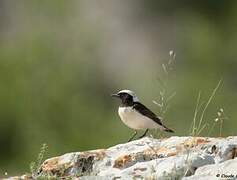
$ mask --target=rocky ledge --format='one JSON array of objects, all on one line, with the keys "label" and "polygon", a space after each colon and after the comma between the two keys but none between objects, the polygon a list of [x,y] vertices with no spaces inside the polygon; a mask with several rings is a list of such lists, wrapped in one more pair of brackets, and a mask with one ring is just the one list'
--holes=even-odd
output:
[{"label": "rocky ledge", "polygon": [[[161,139],[145,138],[114,146],[107,149],[101,149],[83,152],[74,152],[55,157],[48,159],[42,164],[39,172],[33,179],[40,177],[54,177],[78,179],[182,179],[186,180],[201,179],[233,179],[237,178],[237,136],[231,136],[233,137],[221,138],[199,137],[173,137]],[[32,176],[25,175],[17,178],[24,179],[32,179]]]}]

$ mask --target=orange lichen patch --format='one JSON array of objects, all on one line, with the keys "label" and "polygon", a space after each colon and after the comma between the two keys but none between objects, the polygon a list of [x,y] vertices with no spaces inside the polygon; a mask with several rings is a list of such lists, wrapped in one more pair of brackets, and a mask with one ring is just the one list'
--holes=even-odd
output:
[{"label": "orange lichen patch", "polygon": [[191,148],[199,145],[208,143],[210,142],[207,138],[199,137],[192,137],[184,141],[184,143],[182,145],[185,147]]},{"label": "orange lichen patch", "polygon": [[116,168],[121,168],[125,167],[130,163],[131,163],[133,159],[132,156],[133,155],[126,155],[122,156],[115,160],[113,167]]},{"label": "orange lichen patch", "polygon": [[71,162],[60,163],[60,157],[55,157],[50,159],[49,159],[44,162],[41,166],[41,171],[43,171],[45,173],[49,173],[63,175],[66,170],[73,166],[73,163]]},{"label": "orange lichen patch", "polygon": [[144,154],[148,156],[148,155],[152,157],[157,156],[155,157],[163,156],[168,157],[177,155],[178,152],[176,150],[172,150],[164,147],[162,147],[157,149],[151,148],[150,148],[144,151]]},{"label": "orange lichen patch", "polygon": [[156,149],[152,148],[149,148],[141,152],[134,153],[128,154],[130,155],[125,155],[121,156],[115,160],[113,167],[121,169],[132,165],[136,163],[136,162],[147,161],[161,157],[166,157],[173,156],[177,155],[177,151],[168,149],[163,147],[163,148]]},{"label": "orange lichen patch", "polygon": [[[43,171],[50,171],[56,169],[60,164],[60,166],[68,164],[72,164],[68,162],[63,163],[59,161],[62,161],[62,156],[58,156],[58,157],[51,158],[47,160],[43,163],[41,168],[42,168]],[[81,152],[79,155],[80,158],[94,157],[97,160],[103,159],[105,155],[105,151],[104,149],[100,149],[100,150],[89,151]]]},{"label": "orange lichen patch", "polygon": [[51,158],[47,160],[43,163],[41,167],[42,171],[47,172],[49,172],[57,168],[58,167],[59,157],[53,157],[55,158]]},{"label": "orange lichen patch", "polygon": [[163,154],[167,156],[168,157],[177,155],[177,151],[162,147],[161,149],[160,147],[156,153],[159,155],[159,154]]},{"label": "orange lichen patch", "polygon": [[100,150],[96,150],[83,152],[76,154],[75,153],[69,154],[66,156],[60,156],[52,158],[47,160],[41,165],[41,169],[40,171],[45,173],[49,173],[61,175],[65,175],[67,174],[66,172],[71,168],[75,166],[80,166],[85,165],[86,162],[91,163],[96,160],[100,160],[104,158],[106,154],[105,151],[105,149],[98,149]]},{"label": "orange lichen patch", "polygon": [[95,157],[94,158],[94,160],[102,160],[106,155],[106,150],[104,149],[97,149],[99,150],[88,151],[82,152],[80,153],[80,157],[86,157],[84,158],[91,156]]},{"label": "orange lichen patch", "polygon": [[198,138],[196,142],[197,145],[209,143],[211,141],[207,140],[207,138]]}]

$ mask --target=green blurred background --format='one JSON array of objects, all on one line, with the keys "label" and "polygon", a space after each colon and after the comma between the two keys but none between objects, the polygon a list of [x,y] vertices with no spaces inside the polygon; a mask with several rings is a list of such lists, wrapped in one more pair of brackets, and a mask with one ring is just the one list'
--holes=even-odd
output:
[{"label": "green blurred background", "polygon": [[[36,159],[42,143],[47,143],[49,147],[47,157],[56,156],[67,152],[88,150],[98,148],[105,148],[120,143],[125,142],[132,133],[119,119],[117,112],[118,101],[111,99],[110,94],[121,89],[133,89],[143,102],[159,115],[159,108],[151,101],[159,99],[159,93],[161,89],[158,79],[163,78],[161,65],[169,60],[169,51],[173,50],[177,53],[172,72],[168,80],[168,90],[176,93],[165,116],[164,122],[176,131],[175,135],[185,136],[189,134],[189,130],[192,120],[198,92],[202,90],[202,101],[206,101],[221,77],[223,82],[214,99],[207,110],[204,121],[212,124],[219,108],[223,108],[225,113],[228,117],[223,126],[223,136],[236,135],[237,75],[237,1],[204,0],[196,1],[183,1],[134,0],[128,1],[104,0],[100,1],[92,0],[30,0],[16,1],[0,0],[0,178],[6,171],[10,175],[21,174],[28,171],[30,162]],[[218,136],[220,131],[216,127],[210,136]],[[207,130],[200,135],[207,135]]]}]

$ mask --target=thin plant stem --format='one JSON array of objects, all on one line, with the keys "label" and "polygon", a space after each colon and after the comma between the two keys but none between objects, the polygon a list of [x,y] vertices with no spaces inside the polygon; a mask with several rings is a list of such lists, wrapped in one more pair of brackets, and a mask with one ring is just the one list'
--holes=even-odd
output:
[{"label": "thin plant stem", "polygon": [[214,90],[213,91],[206,104],[202,112],[199,123],[198,128],[199,133],[200,131],[200,130],[204,116],[206,111],[208,107],[215,95],[217,90],[218,90],[219,87],[222,81],[222,78],[218,83]]},{"label": "thin plant stem", "polygon": [[206,124],[203,125],[197,133],[198,135],[207,127],[205,126],[209,126],[210,125],[206,123]]},{"label": "thin plant stem", "polygon": [[223,120],[221,118],[220,123],[220,131],[219,136],[221,137],[222,136],[222,132]]},{"label": "thin plant stem", "polygon": [[214,128],[216,124],[216,122],[214,122],[208,133],[208,135],[209,137]]},{"label": "thin plant stem", "polygon": [[176,94],[176,92],[174,92],[167,98],[166,102],[168,103]]},{"label": "thin plant stem", "polygon": [[196,134],[195,133],[196,125],[196,119],[198,111],[199,104],[200,102],[201,92],[199,91],[196,105],[194,114],[193,121],[192,135]]}]

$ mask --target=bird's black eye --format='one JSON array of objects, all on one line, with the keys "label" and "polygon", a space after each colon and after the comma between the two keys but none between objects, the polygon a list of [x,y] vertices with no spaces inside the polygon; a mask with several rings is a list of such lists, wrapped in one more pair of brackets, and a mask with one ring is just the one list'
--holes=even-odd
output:
[{"label": "bird's black eye", "polygon": [[126,99],[127,98],[127,94],[123,93],[120,93],[119,95],[121,99]]},{"label": "bird's black eye", "polygon": [[120,94],[119,94],[121,99],[128,101],[128,100],[131,101],[133,99],[132,96],[126,93],[122,93]]}]

